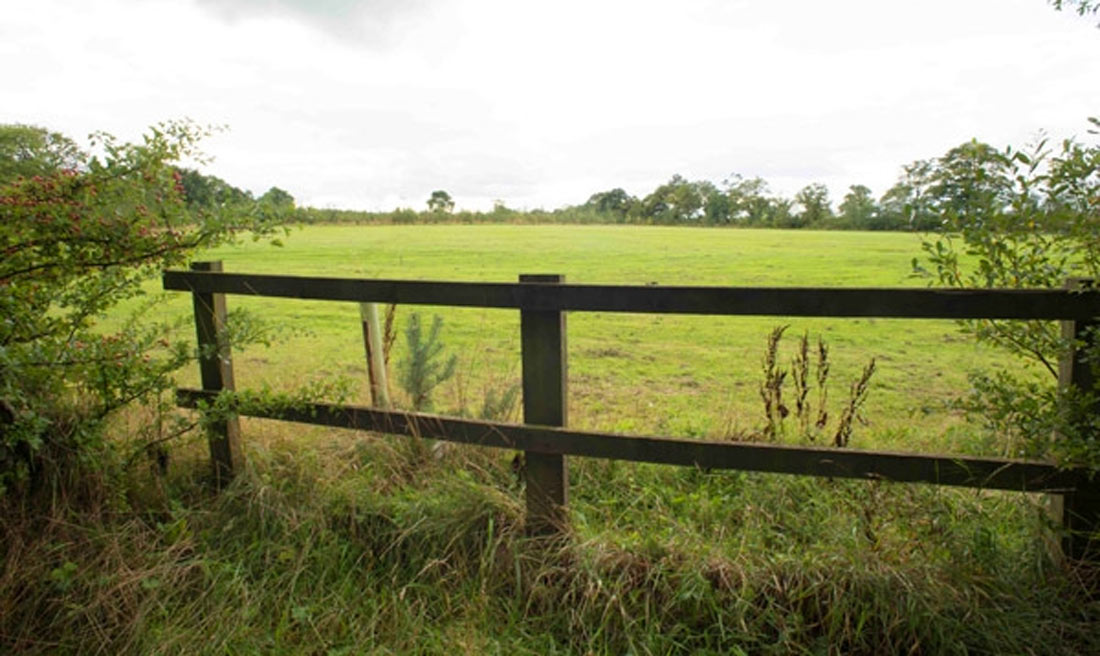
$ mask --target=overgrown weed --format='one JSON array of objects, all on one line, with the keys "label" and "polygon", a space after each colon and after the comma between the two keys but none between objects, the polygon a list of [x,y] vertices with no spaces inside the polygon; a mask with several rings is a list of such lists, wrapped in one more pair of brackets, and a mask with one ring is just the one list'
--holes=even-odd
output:
[{"label": "overgrown weed", "polygon": [[[763,404],[764,426],[756,435],[748,434],[748,438],[771,442],[781,440],[788,435],[786,420],[792,413],[797,426],[795,438],[805,442],[816,443],[825,437],[830,417],[828,406],[829,376],[832,369],[828,347],[822,337],[817,338],[817,348],[811,354],[809,331],[804,332],[797,344],[789,369],[780,365],[780,350],[783,337],[790,325],[781,325],[773,328],[768,335],[762,360],[762,379],[759,385],[759,394]],[[846,447],[850,443],[854,422],[868,423],[860,412],[869,394],[871,380],[876,370],[876,359],[872,357],[857,379],[851,383],[848,396],[838,415],[829,441],[836,447]],[[745,439],[746,435],[727,434],[727,438]],[[788,398],[784,396],[788,378],[790,382]]]}]

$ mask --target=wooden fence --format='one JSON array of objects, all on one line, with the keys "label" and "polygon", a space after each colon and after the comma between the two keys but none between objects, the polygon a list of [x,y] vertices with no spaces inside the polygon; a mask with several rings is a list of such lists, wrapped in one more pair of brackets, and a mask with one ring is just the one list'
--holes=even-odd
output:
[{"label": "wooden fence", "polygon": [[[532,532],[552,531],[565,524],[568,495],[567,455],[722,469],[906,482],[1053,494],[1056,517],[1064,526],[1063,549],[1073,559],[1100,559],[1100,488],[1084,470],[1058,468],[1047,462],[669,438],[566,430],[568,382],[566,311],[935,319],[1028,319],[1061,321],[1064,335],[1085,339],[1100,316],[1100,291],[1080,287],[1051,290],[676,287],[566,284],[559,275],[521,275],[518,283],[486,283],[374,280],[223,273],[221,262],[193,263],[191,271],[165,271],[164,289],[192,292],[200,355],[202,389],[178,389],[177,404],[194,409],[234,386],[232,361],[225,334],[226,294],[323,300],[515,309],[520,311],[524,425],[488,422],[351,405],[313,404],[303,408],[253,413],[248,415],[525,451],[527,522]],[[213,425],[209,439],[216,481],[232,478],[241,456],[238,421],[233,417]],[[1096,382],[1088,365],[1076,352],[1061,362],[1061,383],[1091,390]]]}]

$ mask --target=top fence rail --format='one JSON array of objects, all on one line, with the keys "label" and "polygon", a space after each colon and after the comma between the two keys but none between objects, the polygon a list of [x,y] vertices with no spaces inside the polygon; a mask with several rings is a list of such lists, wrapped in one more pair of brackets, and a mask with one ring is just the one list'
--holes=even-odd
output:
[{"label": "top fence rail", "polygon": [[162,278],[166,290],[319,300],[516,309],[538,311],[582,311],[722,315],[907,318],[926,319],[1020,319],[1053,320],[1089,319],[1100,315],[1100,291],[983,289],[732,287],[570,284],[420,281],[167,271]]}]

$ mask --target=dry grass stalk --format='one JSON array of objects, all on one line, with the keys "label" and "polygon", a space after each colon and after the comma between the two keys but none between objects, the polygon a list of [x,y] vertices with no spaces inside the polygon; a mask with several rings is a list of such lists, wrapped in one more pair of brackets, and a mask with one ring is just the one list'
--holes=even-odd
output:
[{"label": "dry grass stalk", "polygon": [[830,366],[828,355],[828,348],[823,339],[819,336],[818,340],[817,359],[818,414],[815,424],[815,428],[822,431],[826,425],[828,420],[827,403],[827,385]]},{"label": "dry grass stalk", "polygon": [[858,412],[865,401],[869,390],[869,384],[877,366],[874,357],[863,370],[859,379],[851,384],[849,401],[842,412],[834,438],[834,442],[837,447],[846,447],[850,439],[853,421],[857,419],[866,424],[864,419]]},{"label": "dry grass stalk", "polygon": [[811,433],[809,425],[811,412],[810,402],[808,398],[809,390],[809,375],[810,371],[809,356],[809,342],[808,331],[805,331],[799,341],[798,350],[792,362],[791,372],[794,385],[796,414],[798,420],[801,433],[809,437],[812,442],[815,436]]},{"label": "dry grass stalk", "polygon": [[[763,360],[763,381],[760,386],[760,393],[764,406],[766,422],[761,434],[764,441],[776,441],[783,431],[783,421],[791,414],[783,399],[783,386],[789,372],[793,382],[794,405],[801,438],[814,443],[828,425],[829,415],[827,408],[829,375],[831,367],[828,347],[820,336],[817,345],[813,379],[811,379],[810,344],[808,330],[800,339],[789,371],[778,367],[778,353],[783,334],[789,325],[776,326],[769,334]],[[849,398],[840,415],[832,441],[838,448],[849,445],[854,420],[866,423],[858,412],[866,399],[876,364],[873,357],[858,379],[851,385]],[[811,385],[817,386],[816,403],[809,399]]]},{"label": "dry grass stalk", "polygon": [[384,361],[388,368],[392,348],[397,336],[395,324],[396,310],[396,304],[387,304],[383,324],[383,353]]},{"label": "dry grass stalk", "polygon": [[763,434],[767,441],[774,441],[778,434],[782,421],[790,412],[782,402],[782,389],[787,373],[777,366],[779,344],[788,325],[782,325],[773,329],[769,335],[763,362],[763,370],[764,380],[760,387],[760,394],[765,407],[766,423]]}]

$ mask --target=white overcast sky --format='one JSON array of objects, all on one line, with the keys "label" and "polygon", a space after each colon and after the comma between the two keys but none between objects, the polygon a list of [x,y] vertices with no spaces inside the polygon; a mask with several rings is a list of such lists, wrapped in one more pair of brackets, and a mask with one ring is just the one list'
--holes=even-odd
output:
[{"label": "white overcast sky", "polygon": [[79,139],[99,128],[131,140],[156,121],[182,117],[230,128],[207,141],[204,149],[216,159],[205,170],[259,194],[274,184],[291,192],[301,204],[357,209],[422,208],[432,189],[447,189],[463,208],[488,208],[496,198],[520,209],[582,203],[592,192],[618,187],[642,196],[674,174],[719,182],[733,173],[767,178],[775,191],[790,194],[811,181],[827,183],[836,202],[851,183],[867,184],[879,195],[895,181],[902,165],[974,138],[999,146],[1025,143],[1043,128],[1055,137],[1085,136],[1087,115],[1100,115],[1100,30],[1091,19],[1053,11],[1044,0],[671,0],[526,2],[515,0],[3,0],[0,4],[0,122],[38,124]]}]

